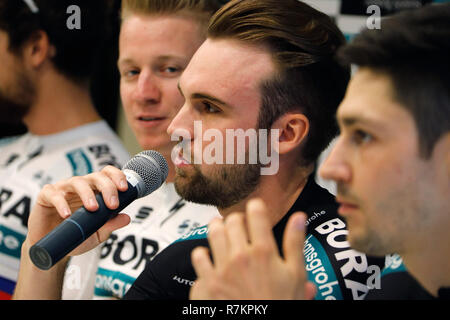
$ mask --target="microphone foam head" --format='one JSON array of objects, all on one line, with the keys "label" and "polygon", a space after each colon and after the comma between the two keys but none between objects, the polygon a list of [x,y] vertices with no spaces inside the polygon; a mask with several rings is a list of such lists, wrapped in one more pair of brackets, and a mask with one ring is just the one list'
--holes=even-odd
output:
[{"label": "microphone foam head", "polygon": [[167,162],[163,156],[159,152],[152,150],[146,150],[136,155],[132,158],[124,165],[123,169],[131,170],[137,174],[143,181],[145,185],[145,189],[144,194],[147,195],[160,187],[167,177],[169,168]]}]

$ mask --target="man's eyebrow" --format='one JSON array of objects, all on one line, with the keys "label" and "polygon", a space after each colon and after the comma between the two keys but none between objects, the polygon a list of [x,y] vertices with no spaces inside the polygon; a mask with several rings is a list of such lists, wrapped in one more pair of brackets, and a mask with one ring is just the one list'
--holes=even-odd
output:
[{"label": "man's eyebrow", "polygon": [[120,70],[122,66],[123,68],[133,66],[133,67],[137,65],[136,64],[135,61],[131,58],[125,58],[123,59],[118,59],[117,64],[117,68]]},{"label": "man's eyebrow", "polygon": [[338,122],[342,125],[347,126],[351,126],[358,122],[358,118],[354,117],[349,117],[343,116],[345,117],[337,117]]},{"label": "man's eyebrow", "polygon": [[214,97],[207,94],[199,93],[195,93],[190,97],[193,99],[203,99],[208,100],[216,104],[226,107],[231,107],[227,103],[219,99]]},{"label": "man's eyebrow", "polygon": [[[230,105],[219,99],[211,96],[207,94],[199,93],[195,93],[191,95],[191,99],[203,99],[208,100],[214,103],[224,107],[230,107]],[[184,95],[181,88],[179,81],[177,85],[177,86],[180,93],[184,98]]]},{"label": "man's eyebrow", "polygon": [[[164,62],[162,63],[173,60],[179,61],[177,60],[183,60],[183,57],[180,56],[180,57],[173,55],[164,55],[160,56],[159,55],[156,59],[155,57],[155,62],[160,62],[158,63]],[[133,64],[135,63],[133,59],[131,58],[125,58],[121,59],[118,59],[118,65],[125,64]]]},{"label": "man's eyebrow", "polygon": [[338,114],[337,119],[339,124],[344,127],[351,127],[359,124],[364,125],[371,126],[369,127],[379,128],[381,124],[377,121],[373,121],[375,120],[362,116],[347,115],[339,116]]},{"label": "man's eyebrow", "polygon": [[133,60],[128,58],[126,59],[120,59],[117,61],[117,65],[119,66],[125,64],[132,64],[133,62]]}]

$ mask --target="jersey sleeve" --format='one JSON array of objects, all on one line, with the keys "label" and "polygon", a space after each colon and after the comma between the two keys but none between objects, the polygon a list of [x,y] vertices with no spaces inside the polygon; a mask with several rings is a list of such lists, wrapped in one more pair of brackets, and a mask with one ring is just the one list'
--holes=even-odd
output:
[{"label": "jersey sleeve", "polygon": [[[185,299],[188,299],[189,289],[195,279],[191,276],[191,280],[186,279],[186,271],[189,267],[190,263],[190,250],[186,250],[185,242],[179,242],[171,245],[164,250],[157,256],[153,260],[149,262],[143,271],[133,284],[124,297],[125,300],[155,300],[180,299],[180,294],[184,293]],[[177,284],[179,278],[186,280],[186,286],[180,288]],[[184,274],[180,278],[179,274]]]},{"label": "jersey sleeve", "polygon": [[130,300],[140,300],[144,299],[151,300],[188,300],[190,288],[194,283],[196,276],[194,269],[191,262],[191,252],[195,247],[202,246],[208,247],[208,242],[205,237],[199,238],[193,238],[193,239],[175,242],[168,247],[159,254],[151,261],[149,262],[144,270],[136,280],[123,299]]},{"label": "jersey sleeve", "polygon": [[[158,260],[160,259],[153,259],[147,266],[124,296],[122,300],[149,300],[166,299],[166,296],[164,292],[160,287],[158,274],[161,273],[163,274],[159,276],[165,276],[164,268],[161,267],[161,264]],[[160,258],[165,252],[164,251],[160,254]]]}]

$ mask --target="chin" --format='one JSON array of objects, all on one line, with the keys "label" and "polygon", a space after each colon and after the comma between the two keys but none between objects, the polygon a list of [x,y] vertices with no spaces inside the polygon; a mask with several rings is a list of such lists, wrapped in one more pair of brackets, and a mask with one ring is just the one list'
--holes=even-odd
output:
[{"label": "chin", "polygon": [[388,246],[386,244],[383,240],[381,235],[370,232],[360,232],[358,233],[354,232],[350,232],[347,239],[349,243],[351,248],[359,252],[364,253],[368,255],[375,256],[383,256],[392,253]]}]

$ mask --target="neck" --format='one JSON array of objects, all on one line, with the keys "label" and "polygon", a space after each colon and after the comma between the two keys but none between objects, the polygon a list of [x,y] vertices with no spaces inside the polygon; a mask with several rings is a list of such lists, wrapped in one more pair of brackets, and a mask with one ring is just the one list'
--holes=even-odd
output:
[{"label": "neck", "polygon": [[408,270],[428,292],[435,296],[438,296],[438,290],[442,287],[450,287],[450,261],[449,257],[450,249],[450,234],[447,229],[450,224],[450,222],[441,221],[442,223],[437,227],[428,232],[421,242],[421,247],[406,253],[401,254],[403,260]]},{"label": "neck", "polygon": [[86,124],[97,121],[101,119],[96,111],[90,96],[89,90],[87,86],[84,87],[76,84],[58,73],[47,73],[40,78],[37,87],[36,99],[29,112],[24,118],[24,122],[31,133],[38,135],[46,135],[58,133],[67,130]]},{"label": "neck", "polygon": [[[275,226],[286,214],[293,205],[306,185],[307,180],[313,169],[311,167],[307,168],[303,168],[297,167],[295,170],[288,166],[284,166],[280,162],[280,170],[276,175],[262,176],[260,183],[256,190],[246,198],[235,205],[225,209],[218,209],[223,218],[234,212],[245,212],[247,203],[251,199],[256,198],[260,198],[265,202],[272,225]],[[289,168],[289,170],[282,170],[283,166],[285,168]]]}]

